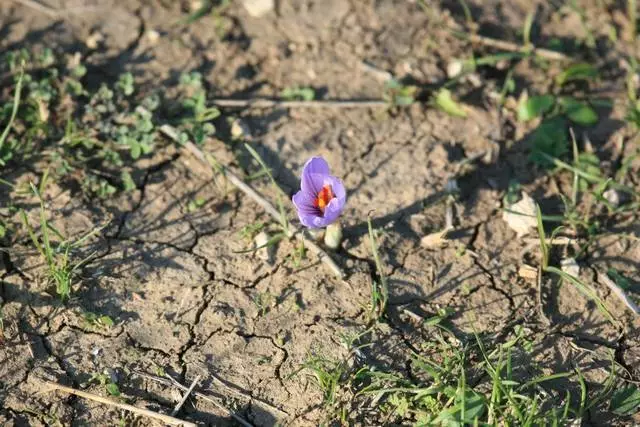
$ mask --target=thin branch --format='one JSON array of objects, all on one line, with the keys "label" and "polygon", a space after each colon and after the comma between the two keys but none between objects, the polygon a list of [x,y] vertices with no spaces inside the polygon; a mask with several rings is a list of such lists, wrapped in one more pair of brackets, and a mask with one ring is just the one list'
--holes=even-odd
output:
[{"label": "thin branch", "polygon": [[482,45],[497,49],[512,52],[531,53],[546,59],[560,61],[570,61],[572,58],[560,52],[542,48],[537,48],[533,46],[525,46],[515,43],[497,39],[495,39],[475,34],[462,34],[462,36],[473,43],[482,44]]},{"label": "thin branch", "polygon": [[[300,229],[291,223],[289,226],[289,237],[295,237],[304,242],[305,247],[313,253],[324,263],[331,269],[334,274],[340,278],[344,278],[346,276],[344,272],[323,249],[314,242],[307,232]],[[280,212],[267,200],[227,168],[223,166],[219,166],[223,169],[223,173],[227,180],[248,196],[264,209],[264,210],[278,221],[280,217]],[[205,153],[201,150],[193,143],[189,141],[181,145],[184,149],[206,166],[211,171],[212,165]],[[166,124],[159,128],[160,132],[176,142],[179,141],[178,132],[173,126]]]},{"label": "thin branch", "polygon": [[56,10],[50,7],[40,3],[34,0],[12,0],[15,2],[44,14],[53,19],[56,19],[60,17],[60,13]]},{"label": "thin branch", "polygon": [[200,373],[194,380],[184,394],[182,398],[178,403],[173,410],[171,414],[173,416],[177,415],[179,411],[193,391],[195,387],[199,382],[201,378],[201,377]]},{"label": "thin branch", "polygon": [[[194,395],[213,404],[221,410],[225,412],[236,421],[245,427],[252,427],[254,426],[244,419],[237,415],[232,411],[228,409],[210,396],[198,391],[193,391]],[[187,392],[188,388],[172,378],[170,380],[165,378],[153,375],[140,371],[132,371],[133,374],[146,379],[168,386],[174,386],[183,390]]]},{"label": "thin branch", "polygon": [[278,412],[282,417],[287,417],[291,414],[266,401],[243,391],[241,388],[235,385],[231,386],[226,381],[221,379],[214,373],[210,372],[211,378],[217,383],[222,386],[229,391],[235,394],[247,399],[258,403],[273,411]]},{"label": "thin branch", "polygon": [[242,99],[218,98],[210,101],[213,105],[220,107],[239,108],[271,108],[275,107],[282,108],[375,108],[386,107],[389,105],[386,101],[380,100],[325,100],[297,101],[283,100],[264,98]]},{"label": "thin branch", "polygon": [[155,419],[172,426],[192,427],[196,427],[196,424],[178,419],[173,417],[123,403],[117,402],[104,397],[83,391],[61,385],[56,383],[43,380],[39,380],[51,390],[58,390],[63,392],[108,405],[140,415]]},{"label": "thin branch", "polygon": [[632,300],[627,296],[623,289],[619,286],[605,274],[597,270],[598,281],[604,284],[609,287],[613,294],[614,294],[631,310],[638,316],[640,313],[640,307]]}]

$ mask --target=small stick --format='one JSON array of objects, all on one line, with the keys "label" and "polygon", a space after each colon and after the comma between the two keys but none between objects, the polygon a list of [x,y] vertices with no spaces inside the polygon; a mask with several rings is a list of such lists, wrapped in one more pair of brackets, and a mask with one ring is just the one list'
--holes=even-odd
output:
[{"label": "small stick", "polygon": [[520,52],[525,53],[530,52],[545,59],[561,61],[571,61],[570,57],[562,53],[547,49],[541,48],[523,46],[518,44],[506,41],[473,34],[469,35],[465,34],[464,37],[468,38],[471,42],[498,49],[513,52]]},{"label": "small stick", "polygon": [[[330,268],[334,274],[340,278],[345,278],[345,273],[320,246],[318,246],[306,232],[301,230],[293,224],[289,224],[289,237],[295,237],[304,242],[305,247],[315,254],[318,258]],[[231,172],[228,168],[221,166],[225,177],[235,186],[247,195],[259,205],[268,213],[278,221],[280,217],[280,213],[274,206],[240,178]],[[183,144],[184,149],[205,165],[210,169],[211,165],[206,155],[190,140]],[[169,138],[175,141],[179,141],[177,130],[172,126],[165,124],[160,127],[160,131]]]},{"label": "small stick", "polygon": [[250,107],[251,108],[271,108],[275,107],[284,108],[374,108],[385,107],[389,105],[386,101],[380,100],[324,100],[302,101],[293,101],[263,98],[241,99],[218,98],[211,100],[211,103],[219,107],[242,108]]},{"label": "small stick", "polygon": [[[252,427],[254,426],[228,409],[208,395],[194,390],[193,394],[198,397],[208,401],[226,413],[239,423],[245,427]],[[170,380],[140,371],[132,371],[133,374],[159,383],[164,385],[177,387],[185,391],[189,389],[176,380],[170,377]]]},{"label": "small stick", "polygon": [[597,271],[598,280],[610,288],[611,291],[631,310],[638,316],[640,313],[640,307],[633,301],[627,296],[623,289],[619,286],[605,274],[604,274],[599,271]]},{"label": "small stick", "polygon": [[393,79],[393,75],[389,72],[378,68],[370,64],[365,61],[359,63],[361,69],[366,73],[370,74],[378,80],[382,82],[386,82]]},{"label": "small stick", "polygon": [[57,390],[108,405],[116,407],[120,409],[132,412],[136,414],[141,415],[158,420],[162,422],[173,426],[196,427],[196,424],[178,419],[173,417],[123,403],[117,402],[104,397],[83,391],[61,385],[56,383],[43,380],[39,380],[45,385],[54,390]]},{"label": "small stick", "polygon": [[258,402],[260,404],[276,412],[280,413],[281,416],[289,416],[289,413],[268,402],[264,400],[251,395],[245,392],[237,386],[231,386],[221,379],[214,373],[210,373],[212,378],[219,384],[229,391],[252,401]]},{"label": "small stick", "polygon": [[184,394],[180,402],[176,405],[171,414],[173,416],[177,415],[179,411],[184,404],[187,400],[190,395],[193,391],[195,387],[199,382],[201,378],[201,377],[200,373],[194,380],[191,384],[190,386]]},{"label": "small stick", "polygon": [[53,19],[59,18],[60,14],[54,9],[50,7],[40,3],[34,0],[13,0],[13,1],[22,5],[28,7],[44,14]]},{"label": "small stick", "polygon": [[[545,239],[545,243],[548,245],[560,245],[558,246],[567,245],[571,245],[576,243],[577,239],[572,238],[564,236],[559,236],[552,239],[548,238]],[[538,245],[540,244],[540,238],[528,238],[524,240],[527,244]]]}]

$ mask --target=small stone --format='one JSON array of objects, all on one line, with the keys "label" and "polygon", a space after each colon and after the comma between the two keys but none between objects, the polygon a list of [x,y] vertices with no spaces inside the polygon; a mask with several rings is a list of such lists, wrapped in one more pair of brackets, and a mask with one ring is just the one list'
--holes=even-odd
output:
[{"label": "small stone", "polygon": [[104,37],[101,32],[93,31],[85,41],[85,45],[90,49],[92,50],[97,49],[99,43],[103,41]]},{"label": "small stone", "polygon": [[233,139],[250,140],[251,138],[251,134],[249,129],[245,122],[238,118],[237,118],[232,121],[231,126],[230,132]]},{"label": "small stone", "polygon": [[248,13],[253,17],[257,18],[262,16],[270,11],[274,8],[274,0],[243,0],[243,4]]},{"label": "small stone", "polygon": [[160,37],[160,33],[158,31],[154,30],[149,30],[148,32],[147,30],[146,36],[150,44],[155,45],[158,41]]},{"label": "small stone", "polygon": [[462,73],[464,67],[462,62],[458,60],[455,60],[448,63],[447,68],[447,76],[450,78],[454,78],[458,76]]},{"label": "small stone", "polygon": [[579,277],[580,269],[580,268],[575,259],[576,258],[568,258],[561,260],[561,270],[566,273],[574,277]]},{"label": "small stone", "polygon": [[604,198],[614,207],[617,208],[620,204],[620,195],[618,191],[614,189],[607,189],[603,194]]}]

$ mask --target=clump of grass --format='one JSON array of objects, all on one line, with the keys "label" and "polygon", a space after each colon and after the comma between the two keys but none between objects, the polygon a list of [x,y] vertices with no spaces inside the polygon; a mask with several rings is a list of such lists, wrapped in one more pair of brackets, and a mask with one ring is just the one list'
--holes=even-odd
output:
[{"label": "clump of grass", "polygon": [[48,176],[48,171],[43,175],[39,188],[30,182],[31,191],[38,198],[40,207],[39,212],[40,237],[37,236],[24,210],[20,211],[22,221],[35,247],[44,258],[47,265],[48,282],[55,285],[56,294],[64,301],[68,299],[78,270],[90,259],[92,254],[77,262],[72,261],[71,256],[72,249],[77,248],[92,236],[101,230],[101,228],[94,229],[75,241],[67,240],[48,220],[44,200],[42,195],[46,187]]},{"label": "clump of grass", "polygon": [[352,381],[351,370],[348,366],[348,360],[336,360],[322,356],[313,355],[306,360],[301,369],[305,369],[311,372],[314,380],[317,386],[321,391],[323,395],[323,406],[327,414],[327,418],[333,420],[340,420],[341,425],[348,425],[347,420],[347,414],[348,402],[354,396],[350,391],[350,382]]},{"label": "clump of grass", "polygon": [[384,270],[378,251],[377,239],[372,224],[370,216],[367,221],[370,244],[379,280],[377,281],[373,280],[372,283],[370,308],[369,309],[369,322],[379,320],[384,316],[388,299],[388,285]]},{"label": "clump of grass", "polygon": [[[474,334],[474,339],[467,342],[459,340],[446,328],[437,323],[431,326],[439,328],[434,340],[423,346],[424,354],[413,354],[410,377],[392,371],[384,372],[368,367],[362,368],[354,378],[361,384],[357,396],[379,402],[375,407],[385,424],[448,425],[565,425],[581,418],[587,409],[602,401],[603,396],[610,392],[612,388],[605,388],[589,402],[585,381],[579,371],[536,376],[527,379],[525,375],[527,369],[520,365],[528,351],[528,343],[521,329],[515,330],[515,337],[503,344],[494,345],[487,339]],[[571,391],[564,386],[564,392],[547,391],[544,385],[576,378],[576,391]],[[615,376],[612,370],[610,378]]]}]

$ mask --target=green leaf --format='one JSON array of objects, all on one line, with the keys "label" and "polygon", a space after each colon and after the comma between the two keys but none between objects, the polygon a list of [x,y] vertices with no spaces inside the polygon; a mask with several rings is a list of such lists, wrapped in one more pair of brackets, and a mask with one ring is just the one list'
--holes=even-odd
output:
[{"label": "green leaf", "polygon": [[136,185],[131,175],[127,170],[121,172],[121,177],[123,188],[125,192],[129,192],[135,189],[136,189]]},{"label": "green leaf", "polygon": [[580,125],[587,126],[594,125],[598,120],[598,115],[590,105],[579,101],[573,98],[568,97],[566,98],[561,98],[559,102],[568,118],[573,122]]},{"label": "green leaf", "polygon": [[481,417],[485,410],[485,400],[482,395],[471,390],[464,391],[464,397],[460,389],[455,400],[461,405],[464,404],[465,411],[464,412],[464,419],[460,420],[466,423],[472,423],[475,419]]},{"label": "green leaf", "polygon": [[621,415],[632,415],[640,405],[640,389],[635,386],[629,386],[613,393],[610,404],[610,410],[616,414]]},{"label": "green leaf", "polygon": [[136,142],[137,143],[132,143],[130,147],[130,154],[131,156],[134,160],[139,158],[142,152],[142,147]]},{"label": "green leaf", "polygon": [[464,390],[460,389],[451,389],[449,393],[445,390],[445,394],[451,396],[455,395],[455,404],[451,407],[440,412],[433,425],[459,426],[466,425],[474,425],[474,421],[478,418],[482,416],[486,409],[485,399],[482,395],[469,389]]},{"label": "green leaf", "polygon": [[315,97],[315,92],[313,88],[305,87],[299,88],[301,87],[286,87],[281,93],[281,97],[286,100],[292,100],[312,101]]},{"label": "green leaf", "polygon": [[[602,176],[600,168],[600,160],[595,154],[583,152],[579,154],[577,158],[574,162],[574,167],[579,170],[591,176],[596,177],[600,177]],[[589,181],[582,178],[578,177],[578,186],[581,191],[585,191],[589,186]]]},{"label": "green leaf", "polygon": [[466,112],[461,105],[453,100],[451,93],[448,89],[442,88],[444,89],[439,90],[435,98],[435,104],[442,110],[448,114],[457,117],[464,117],[468,116]]},{"label": "green leaf", "polygon": [[593,65],[585,63],[580,63],[571,66],[565,70],[556,77],[556,83],[561,86],[568,82],[572,81],[581,80],[589,80],[598,76],[598,71]]},{"label": "green leaf", "polygon": [[111,327],[114,325],[114,322],[109,316],[105,315],[104,315],[99,318],[100,324],[101,322],[104,326]]},{"label": "green leaf", "polygon": [[532,150],[530,159],[535,163],[545,167],[551,167],[553,164],[548,157],[555,158],[559,157],[567,152],[569,143],[566,130],[566,120],[559,116],[546,119],[529,135],[529,140]]},{"label": "green leaf", "polygon": [[105,387],[108,393],[113,396],[120,396],[120,391],[118,385],[113,383],[109,383],[105,385]]},{"label": "green leaf", "polygon": [[549,111],[554,104],[555,100],[554,96],[550,95],[539,95],[537,96],[533,96],[527,99],[522,99],[518,106],[518,110],[517,112],[519,121],[528,121],[540,116]]}]

